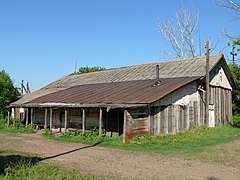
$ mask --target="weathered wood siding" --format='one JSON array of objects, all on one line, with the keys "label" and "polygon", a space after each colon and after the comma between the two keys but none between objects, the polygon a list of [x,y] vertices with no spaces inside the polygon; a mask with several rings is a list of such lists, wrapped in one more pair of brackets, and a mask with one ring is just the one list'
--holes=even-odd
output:
[{"label": "weathered wood siding", "polygon": [[[72,128],[82,129],[82,109],[68,109],[67,120],[68,118],[67,127]],[[95,127],[99,128],[99,109],[88,109],[86,110],[86,114],[85,129],[87,130],[92,129]],[[64,109],[53,109],[52,126],[54,128],[64,127],[64,123],[65,119]],[[43,125],[44,125],[45,117],[45,109],[43,108],[34,108],[33,121],[34,124]],[[50,110],[48,107],[47,119],[47,123],[49,126],[50,122]]]},{"label": "weathered wood siding", "polygon": [[170,134],[178,132],[187,130],[191,127],[197,127],[201,125],[199,122],[194,119],[198,117],[198,111],[197,102],[194,102],[190,104],[192,105],[182,105],[184,106],[178,105],[174,105],[155,107],[151,107],[151,122],[150,120],[151,128],[151,134],[155,135],[162,134],[166,134],[170,133]]},{"label": "weathered wood siding", "polygon": [[134,136],[141,135],[148,133],[149,133],[149,118],[150,120],[149,112],[148,108],[138,108],[134,109],[130,109],[127,111],[126,130],[126,139],[130,139]]},{"label": "weathered wood siding", "polygon": [[[69,109],[68,118],[69,123],[68,126],[69,128],[73,128],[82,129],[82,118],[83,116],[82,109]],[[86,112],[85,129],[86,130],[93,129],[94,127],[98,128],[99,126],[99,109],[87,109],[85,110]],[[64,114],[63,115],[64,117]]]},{"label": "weathered wood siding", "polygon": [[162,105],[161,100],[156,103],[152,104],[151,108],[151,112],[150,129],[151,134],[163,134],[174,133],[187,130],[192,127],[199,127],[203,125],[213,127],[218,124],[228,124],[232,123],[232,97],[231,90],[220,87],[210,86],[210,90],[209,113],[209,121],[205,121],[205,92],[198,90],[198,97],[192,102],[190,97],[193,95],[188,95],[190,100],[189,100],[188,104],[176,104]]}]

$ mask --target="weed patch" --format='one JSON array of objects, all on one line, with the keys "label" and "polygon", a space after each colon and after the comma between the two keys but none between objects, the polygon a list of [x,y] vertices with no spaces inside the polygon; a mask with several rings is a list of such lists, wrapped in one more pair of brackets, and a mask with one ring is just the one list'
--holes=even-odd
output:
[{"label": "weed patch", "polygon": [[14,122],[13,119],[10,119],[10,122],[8,127],[7,124],[7,120],[5,119],[0,119],[0,132],[18,133],[32,133],[36,132],[36,128],[35,126],[31,127],[30,125],[26,127],[25,124],[22,123],[20,119],[16,119]]},{"label": "weed patch", "polygon": [[10,180],[15,179],[13,180],[44,179],[70,179],[68,180],[75,179],[95,179],[99,178],[92,175],[84,175],[82,174],[78,171],[74,169],[67,169],[57,165],[50,163],[52,164],[41,162],[43,159],[39,157],[33,156],[29,154],[13,151],[1,151],[0,154],[0,179],[6,180]]}]

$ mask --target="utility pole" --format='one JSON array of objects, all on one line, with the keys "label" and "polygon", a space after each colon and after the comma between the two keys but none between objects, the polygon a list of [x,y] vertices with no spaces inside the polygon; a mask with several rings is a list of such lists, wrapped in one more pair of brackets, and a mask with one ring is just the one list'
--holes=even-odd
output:
[{"label": "utility pole", "polygon": [[28,83],[27,81],[27,94],[30,93],[29,81]]},{"label": "utility pole", "polygon": [[233,45],[232,48],[232,52],[229,53],[232,55],[232,62],[234,65],[235,61],[234,63],[235,57],[236,55],[237,57],[237,53],[234,53],[235,45]]},{"label": "utility pole", "polygon": [[24,80],[22,80],[21,87],[21,94],[23,97],[23,92],[24,84]]},{"label": "utility pole", "polygon": [[208,40],[206,43],[206,48],[205,46],[206,50],[206,92],[205,96],[206,94],[205,101],[205,122],[207,125],[208,127],[209,125],[209,61],[210,49],[210,45]]}]

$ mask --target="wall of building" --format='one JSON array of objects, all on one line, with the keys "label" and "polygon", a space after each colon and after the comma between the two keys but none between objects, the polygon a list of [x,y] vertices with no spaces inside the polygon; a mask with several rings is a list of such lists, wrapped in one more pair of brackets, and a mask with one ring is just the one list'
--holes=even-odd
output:
[{"label": "wall of building", "polygon": [[218,87],[222,87],[226,89],[232,90],[232,88],[229,82],[225,72],[224,73],[224,68],[223,70],[222,66],[220,61],[211,72],[210,75],[210,85]]},{"label": "wall of building", "polygon": [[126,121],[126,138],[127,140],[132,138],[133,136],[142,135],[148,133],[149,133],[149,121],[150,117],[149,115],[149,111],[147,107],[145,107],[141,108],[129,109],[127,110]]},{"label": "wall of building", "polygon": [[174,133],[187,130],[192,127],[199,127],[205,125],[209,127],[213,127],[218,124],[228,124],[232,123],[232,103],[231,90],[217,86],[210,86],[209,112],[209,121],[205,121],[205,91],[198,88],[198,84],[196,82],[185,86],[173,92],[167,96],[157,101],[151,105],[150,134],[163,134]]}]

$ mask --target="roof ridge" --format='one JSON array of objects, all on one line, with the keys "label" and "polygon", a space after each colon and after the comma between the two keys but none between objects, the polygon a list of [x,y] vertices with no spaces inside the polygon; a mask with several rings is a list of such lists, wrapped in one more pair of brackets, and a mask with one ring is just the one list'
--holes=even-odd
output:
[{"label": "roof ridge", "polygon": [[[187,61],[194,60],[203,59],[207,56],[202,56],[200,57],[195,57],[183,59],[178,59],[170,60],[163,62],[159,61],[153,62],[144,63],[140,64],[135,64],[126,66],[118,67],[111,68],[98,71],[83,73],[76,74],[72,75],[67,75],[62,77],[71,76],[79,76],[85,74],[93,74],[102,72],[107,71],[119,69],[129,68],[132,67],[146,65],[156,64],[163,63],[176,62],[183,61]],[[214,57],[217,56],[221,57],[224,55],[220,54],[214,54],[210,55],[210,57]]]}]

